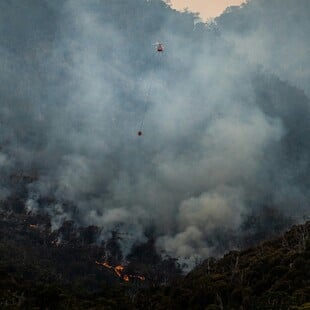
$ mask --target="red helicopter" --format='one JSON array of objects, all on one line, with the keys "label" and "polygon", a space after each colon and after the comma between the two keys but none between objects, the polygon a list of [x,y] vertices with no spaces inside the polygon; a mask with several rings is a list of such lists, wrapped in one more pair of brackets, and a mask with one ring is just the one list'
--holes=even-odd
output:
[{"label": "red helicopter", "polygon": [[164,45],[162,43],[158,42],[154,44],[156,47],[156,51],[160,53],[164,51]]}]

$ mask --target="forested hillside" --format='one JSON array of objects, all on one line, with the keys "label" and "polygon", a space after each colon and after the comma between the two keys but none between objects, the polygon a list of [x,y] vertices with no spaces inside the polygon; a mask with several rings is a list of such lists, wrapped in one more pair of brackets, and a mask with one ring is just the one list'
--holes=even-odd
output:
[{"label": "forested hillside", "polygon": [[175,260],[171,258],[163,259],[157,255],[152,239],[142,245],[137,246],[129,256],[124,259],[118,245],[119,236],[115,235],[105,244],[98,245],[94,242],[100,229],[94,226],[80,229],[71,222],[65,222],[59,230],[51,232],[49,216],[42,216],[11,212],[1,212],[0,228],[0,305],[2,309],[31,309],[36,308],[47,309],[221,309],[308,309],[306,304],[310,302],[310,223],[294,226],[283,235],[242,251],[231,251],[221,259],[208,258],[187,275],[183,275]]},{"label": "forested hillside", "polygon": [[[310,0],[251,0],[238,7],[229,8],[213,21],[204,24],[196,13],[174,11],[165,0],[2,0],[0,7],[0,308],[17,309],[183,309],[309,309],[309,222],[310,180],[310,60]],[[158,52],[159,43],[164,49]]]},{"label": "forested hillside", "polygon": [[205,261],[186,276],[180,280],[173,281],[169,286],[151,290],[141,295],[139,301],[140,309],[231,309],[276,309],[310,309],[310,221],[305,224],[292,227],[290,231],[273,240],[264,242],[257,246],[243,251],[231,251],[222,258],[218,260],[210,258]]}]

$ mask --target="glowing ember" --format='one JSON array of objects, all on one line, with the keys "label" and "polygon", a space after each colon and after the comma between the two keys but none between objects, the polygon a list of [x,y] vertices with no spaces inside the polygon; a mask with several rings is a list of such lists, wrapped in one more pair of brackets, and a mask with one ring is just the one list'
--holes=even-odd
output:
[{"label": "glowing ember", "polygon": [[116,274],[120,277],[122,277],[122,274],[121,274],[124,269],[124,267],[120,265],[119,265],[115,267],[114,270]]},{"label": "glowing ember", "polygon": [[135,278],[140,280],[143,281],[145,280],[145,277],[143,276],[135,275],[131,275],[123,274],[125,267],[121,265],[118,265],[114,267],[107,262],[101,262],[95,261],[96,264],[99,265],[103,266],[114,271],[117,276],[127,282],[131,280],[129,279],[133,279]]},{"label": "glowing ember", "polygon": [[108,264],[107,262],[103,262],[102,264],[104,267],[112,269],[113,267]]}]

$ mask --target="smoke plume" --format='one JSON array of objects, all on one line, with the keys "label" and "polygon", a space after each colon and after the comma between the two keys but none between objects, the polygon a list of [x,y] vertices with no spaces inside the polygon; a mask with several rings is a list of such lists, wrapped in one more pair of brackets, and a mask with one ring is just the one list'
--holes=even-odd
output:
[{"label": "smoke plume", "polygon": [[[310,157],[309,60],[306,54],[309,48],[309,38],[295,33],[306,32],[304,25],[309,23],[309,1],[294,1],[294,16],[298,16],[298,22],[270,18],[270,9],[282,17],[291,1],[252,1],[240,8],[228,11],[213,24],[202,24],[195,14],[176,12],[162,1],[74,0],[31,0],[24,5],[16,1],[3,1],[0,5],[0,124],[0,163],[1,177],[0,198],[3,202],[15,190],[11,175],[21,172],[36,177],[27,185],[27,208],[34,210],[42,210],[51,214],[54,227],[59,226],[66,219],[72,219],[81,225],[98,225],[103,227],[103,239],[113,228],[128,233],[132,237],[122,241],[125,249],[129,250],[132,244],[145,240],[145,230],[153,228],[159,250],[181,258],[203,257],[216,254],[224,248],[235,246],[229,238],[242,233],[243,222],[252,214],[258,214],[268,207],[275,209],[284,216],[300,218],[309,214]],[[165,53],[156,55],[153,44],[158,41],[165,43]],[[143,137],[136,136],[142,122]],[[288,57],[295,49],[295,57]]]}]

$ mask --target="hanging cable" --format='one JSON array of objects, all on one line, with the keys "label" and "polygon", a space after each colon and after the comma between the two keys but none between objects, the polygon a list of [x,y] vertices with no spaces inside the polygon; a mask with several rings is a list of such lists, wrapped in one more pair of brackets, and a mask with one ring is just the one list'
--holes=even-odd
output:
[{"label": "hanging cable", "polygon": [[[151,85],[150,85],[147,91],[147,94],[145,102],[143,109],[143,112],[141,121],[137,134],[138,136],[142,136],[143,134],[143,130],[145,118],[146,117],[147,107],[148,101],[150,97]],[[164,46],[162,43],[158,42],[154,44],[156,47],[156,53],[160,56],[164,51]]]}]

